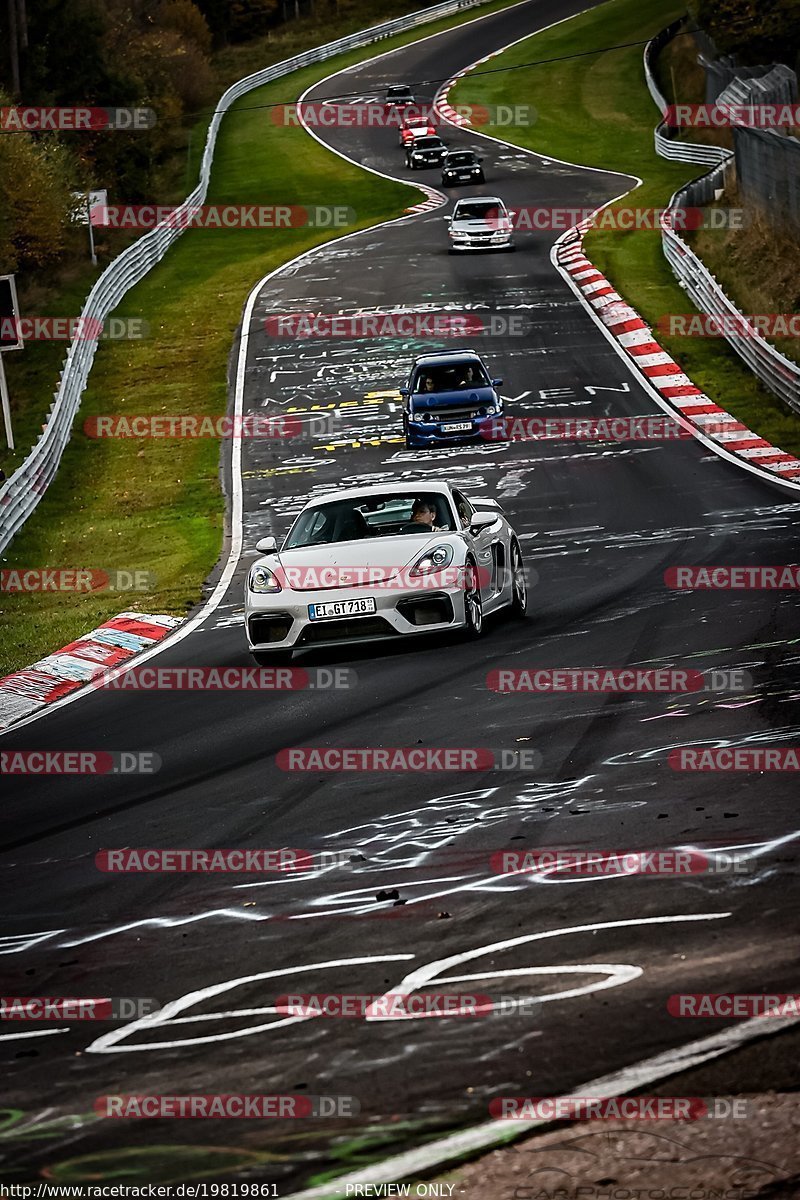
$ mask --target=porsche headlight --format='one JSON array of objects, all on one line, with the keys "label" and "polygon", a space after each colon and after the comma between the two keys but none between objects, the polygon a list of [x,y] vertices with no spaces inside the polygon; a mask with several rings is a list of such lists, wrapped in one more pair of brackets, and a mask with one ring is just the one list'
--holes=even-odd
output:
[{"label": "porsche headlight", "polygon": [[274,573],[265,566],[256,565],[251,568],[248,580],[248,586],[250,591],[259,594],[275,593],[281,591],[281,586]]},{"label": "porsche headlight", "polygon": [[440,571],[449,566],[453,558],[453,548],[448,545],[439,545],[428,551],[418,559],[410,573],[413,576],[420,576]]}]

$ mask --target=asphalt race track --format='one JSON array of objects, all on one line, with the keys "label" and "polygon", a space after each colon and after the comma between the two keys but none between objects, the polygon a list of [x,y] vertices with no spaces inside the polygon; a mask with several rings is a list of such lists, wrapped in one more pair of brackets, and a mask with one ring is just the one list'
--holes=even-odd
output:
[{"label": "asphalt race track", "polygon": [[[6,1104],[26,1116],[0,1125],[0,1154],[6,1183],[46,1177],[69,1181],[275,1180],[283,1194],[447,1131],[485,1121],[493,1096],[558,1094],[725,1027],[719,1019],[678,1020],[666,1010],[671,993],[791,991],[795,940],[785,916],[799,901],[791,839],[800,833],[792,774],[675,772],[666,761],[670,749],[686,745],[788,746],[797,740],[797,622],[792,592],[671,591],[663,572],[677,565],[797,563],[797,505],[687,440],[644,443],[523,442],[410,453],[403,448],[397,390],[415,353],[447,343],[270,338],[263,327],[269,314],[409,308],[523,317],[524,333],[473,337],[516,416],[633,416],[659,412],[549,262],[553,234],[519,234],[516,254],[450,256],[441,207],[323,247],[265,283],[252,310],[244,368],[244,409],[330,417],[329,431],[296,444],[249,440],[242,447],[243,554],[222,604],[154,660],[159,666],[246,666],[241,587],[259,535],[284,533],[307,496],[361,483],[448,476],[469,495],[497,497],[520,536],[531,580],[527,622],[495,619],[478,644],[434,638],[421,644],[305,652],[296,666],[354,669],[353,687],[270,692],[100,692],[89,694],[2,737],[1,748],[154,751],[163,763],[156,775],[4,780],[3,910],[4,995],[153,997],[162,1005],[194,992],[184,1018],[121,1034],[121,1023],[60,1022],[2,1033]],[[585,7],[585,0],[530,1],[329,78],[308,96],[375,97],[387,81],[441,81],[485,54]],[[426,988],[548,998],[538,1007],[465,1020],[288,1020],[270,1009],[287,992],[389,993],[420,969]],[[745,669],[754,681],[745,694],[699,692],[685,695],[497,695],[485,682],[495,668],[627,666]],[[93,1101],[106,1093],[256,1093],[353,1096],[361,1116],[307,1121],[94,1120]],[[492,853],[558,846],[598,849],[740,848],[741,872],[571,880],[494,872]],[[495,752],[537,750],[540,766],[456,774],[287,773],[276,766],[276,753],[288,746],[488,747]],[[98,872],[93,856],[104,847],[286,847],[350,852],[314,875],[114,875]],[[488,182],[473,192],[501,195],[509,205],[596,206],[626,190],[626,178],[549,162],[453,128],[449,144],[481,147]],[[407,172],[394,130],[341,128],[320,134],[342,153],[383,173],[438,185],[439,172]]]}]

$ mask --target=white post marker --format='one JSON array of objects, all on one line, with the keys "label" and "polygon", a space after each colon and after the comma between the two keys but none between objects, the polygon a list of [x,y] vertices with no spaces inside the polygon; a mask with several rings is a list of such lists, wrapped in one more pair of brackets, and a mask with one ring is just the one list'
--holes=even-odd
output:
[{"label": "white post marker", "polygon": [[[19,309],[14,274],[0,275],[0,401],[2,405],[3,420],[7,445],[9,450],[13,451],[15,447],[11,423],[10,401],[4,368],[3,353],[23,349],[24,345],[19,328]],[[9,336],[9,322],[15,336]]]},{"label": "white post marker", "polygon": [[86,213],[89,236],[90,252],[91,261],[93,266],[97,266],[97,257],[95,248],[91,210],[91,193],[87,193],[86,198]]},{"label": "white post marker", "polygon": [[0,398],[2,405],[3,420],[7,445],[10,451],[14,451],[15,447],[12,430],[11,421],[10,403],[2,353],[0,353]]},{"label": "white post marker", "polygon": [[[89,233],[91,260],[93,265],[97,266],[97,258],[94,239],[94,224],[107,225],[108,221],[105,212],[108,201],[108,189],[100,189],[88,192],[86,200],[87,206],[87,218]],[[94,214],[95,220],[92,220]]]}]

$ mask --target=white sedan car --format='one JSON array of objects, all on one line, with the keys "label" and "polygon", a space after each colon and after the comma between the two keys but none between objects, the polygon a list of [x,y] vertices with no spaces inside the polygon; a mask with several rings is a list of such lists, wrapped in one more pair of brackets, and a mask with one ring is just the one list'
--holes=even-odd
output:
[{"label": "white sedan car", "polygon": [[514,250],[512,215],[501,198],[481,196],[459,199],[451,215],[443,218],[449,225],[450,253],[484,249],[497,249]]},{"label": "white sedan car", "polygon": [[415,636],[440,630],[462,630],[470,637],[481,636],[485,615],[506,607],[514,617],[526,615],[526,579],[518,538],[495,500],[467,497],[447,482],[428,480],[417,485],[407,482],[350,489],[314,498],[301,511],[279,550],[275,537],[263,537],[255,547],[262,556],[251,565],[246,582],[245,619],[248,645],[257,662],[267,665],[290,659],[293,650]]}]

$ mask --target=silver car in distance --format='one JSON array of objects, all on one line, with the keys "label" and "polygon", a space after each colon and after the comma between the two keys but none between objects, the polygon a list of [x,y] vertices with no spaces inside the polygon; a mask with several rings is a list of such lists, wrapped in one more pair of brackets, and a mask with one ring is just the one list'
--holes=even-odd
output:
[{"label": "silver car in distance", "polygon": [[349,489],[313,498],[301,511],[279,550],[275,537],[263,537],[255,547],[262,554],[249,569],[245,591],[245,623],[248,647],[259,664],[267,665],[288,661],[295,650],[415,636],[436,631],[460,630],[473,639],[482,635],[485,616],[505,607],[514,617],[526,615],[526,581],[519,540],[496,500],[468,497],[444,480],[425,480]]}]

